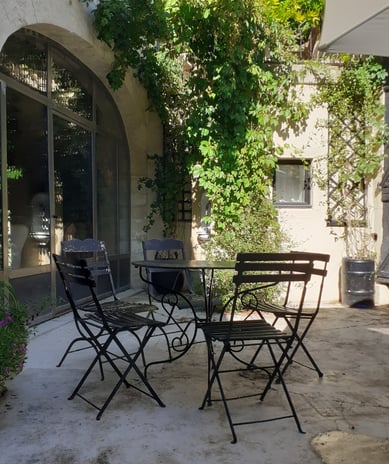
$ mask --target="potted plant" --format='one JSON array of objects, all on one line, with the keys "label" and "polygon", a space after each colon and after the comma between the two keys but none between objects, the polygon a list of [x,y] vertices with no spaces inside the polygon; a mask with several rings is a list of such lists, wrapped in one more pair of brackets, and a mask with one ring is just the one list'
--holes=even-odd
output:
[{"label": "potted plant", "polygon": [[371,58],[347,57],[338,71],[325,74],[319,85],[316,100],[327,107],[328,113],[327,127],[328,135],[327,176],[318,171],[315,175],[319,186],[327,189],[327,222],[333,233],[344,240],[345,248],[345,256],[342,260],[341,277],[341,302],[349,306],[374,306],[375,235],[371,229],[369,219],[369,201],[372,197],[373,182],[381,169],[384,156],[383,146],[387,133],[384,117],[385,110],[381,97],[386,73],[382,66]]},{"label": "potted plant", "polygon": [[6,382],[22,371],[26,356],[26,351],[29,333],[28,320],[28,310],[26,306],[17,300],[15,292],[12,286],[6,282],[0,281],[0,395],[6,391]]}]

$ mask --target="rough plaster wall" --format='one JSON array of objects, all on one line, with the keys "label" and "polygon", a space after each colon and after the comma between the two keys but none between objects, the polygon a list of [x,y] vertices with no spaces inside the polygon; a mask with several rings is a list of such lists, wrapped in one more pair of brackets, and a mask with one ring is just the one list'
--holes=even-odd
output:
[{"label": "rough plaster wall", "polygon": [[[311,208],[279,208],[279,216],[281,224],[292,241],[291,246],[296,249],[329,253],[331,257],[328,269],[328,275],[325,282],[323,297],[326,303],[335,303],[339,301],[340,291],[339,275],[342,259],[345,255],[345,249],[343,241],[339,237],[339,228],[326,227],[326,191],[321,191],[314,182],[311,187]],[[325,171],[325,159],[328,149],[327,130],[319,128],[317,123],[328,117],[325,108],[311,110],[306,126],[301,132],[288,130],[286,136],[288,142],[291,146],[290,151],[283,154],[287,158],[292,158],[296,156],[295,151],[297,147],[299,157],[316,160],[321,171]],[[378,258],[383,238],[382,233],[382,211],[381,190],[378,185],[381,176],[379,175],[370,192],[367,200],[372,231],[377,237],[375,250]],[[306,75],[301,89],[300,98],[304,101],[308,101],[317,88],[313,76]],[[377,305],[387,304],[389,300],[389,293],[387,287],[376,284],[375,301]]]},{"label": "rough plaster wall", "polygon": [[[313,181],[311,188],[311,207],[278,208],[280,222],[291,242],[288,247],[296,250],[313,251],[329,253],[331,257],[323,295],[326,302],[335,302],[339,301],[338,272],[343,251],[343,244],[335,239],[325,222],[326,214],[326,192],[320,191]],[[283,132],[283,142],[287,141],[290,145],[289,150],[284,152],[283,157],[291,159],[297,157],[312,159],[312,165],[320,165],[321,161],[327,154],[327,131],[317,128],[317,122],[327,116],[326,111],[316,108],[311,111],[305,126],[295,130],[288,128]],[[299,96],[302,101],[309,101],[316,88],[310,76],[305,76],[305,80],[299,88]]]}]

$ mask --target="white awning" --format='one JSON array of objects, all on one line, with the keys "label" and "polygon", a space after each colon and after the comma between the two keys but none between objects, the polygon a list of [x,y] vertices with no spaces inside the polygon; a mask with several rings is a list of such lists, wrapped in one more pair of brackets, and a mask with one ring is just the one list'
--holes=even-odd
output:
[{"label": "white awning", "polygon": [[336,53],[342,52],[354,54],[363,54],[381,56],[389,56],[389,0],[326,0],[325,7],[325,12],[319,48],[321,50]]}]

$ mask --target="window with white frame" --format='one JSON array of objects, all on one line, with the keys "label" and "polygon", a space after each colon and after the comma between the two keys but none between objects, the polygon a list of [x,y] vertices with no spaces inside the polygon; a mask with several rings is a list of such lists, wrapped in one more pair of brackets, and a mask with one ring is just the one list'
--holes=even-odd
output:
[{"label": "window with white frame", "polygon": [[275,174],[273,181],[273,201],[277,207],[307,207],[311,206],[310,169],[311,164],[309,160],[284,159],[280,159]]}]

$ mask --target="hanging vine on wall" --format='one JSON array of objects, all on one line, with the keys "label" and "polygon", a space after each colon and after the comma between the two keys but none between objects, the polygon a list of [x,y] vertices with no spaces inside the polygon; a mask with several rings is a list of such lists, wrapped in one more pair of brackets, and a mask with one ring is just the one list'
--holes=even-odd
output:
[{"label": "hanging vine on wall", "polygon": [[177,201],[184,188],[184,182],[185,176],[184,172],[179,172],[177,164],[173,157],[162,156],[155,154],[147,157],[154,162],[155,175],[153,178],[141,177],[138,183],[138,189],[147,188],[151,190],[155,195],[155,199],[151,204],[150,209],[144,229],[147,232],[154,224],[156,217],[161,217],[164,225],[164,235],[174,235],[175,226],[177,217]]},{"label": "hanging vine on wall", "polygon": [[387,136],[387,129],[384,118],[384,105],[381,100],[382,88],[386,78],[386,71],[374,58],[346,57],[342,67],[338,72],[327,71],[321,79],[315,101],[319,105],[326,104],[328,111],[328,123],[329,139],[329,148],[327,158],[327,176],[323,176],[322,171],[315,175],[319,187],[328,190],[328,203],[327,212],[329,225],[342,227],[346,246],[347,257],[366,258],[372,254],[372,246],[366,212],[366,192],[378,173],[384,158],[383,146]]},{"label": "hanging vine on wall", "polygon": [[[254,193],[260,198],[268,198],[272,177],[281,148],[275,145],[273,135],[280,124],[297,123],[305,120],[306,110],[293,95],[296,77],[292,67],[298,48],[296,32],[290,24],[303,18],[310,24],[318,21],[321,5],[316,1],[294,1],[296,9],[300,8],[300,15],[284,15],[280,2],[253,0],[234,2],[227,0],[147,0],[140,2],[133,0],[100,0],[94,11],[95,24],[99,38],[110,46],[114,54],[114,60],[108,78],[113,88],[120,87],[128,69],[132,69],[147,91],[153,109],[160,117],[167,136],[163,155],[156,159],[155,179],[141,179],[139,186],[151,188],[157,195],[149,217],[149,227],[156,215],[161,214],[168,228],[174,227],[174,210],[178,198],[164,192],[167,168],[174,170],[176,182],[173,186],[176,193],[188,174],[195,176],[212,203],[212,221],[218,231],[231,224],[239,222]],[[311,17],[307,14],[312,10],[316,13]]]}]

